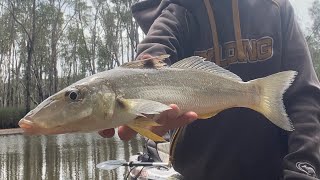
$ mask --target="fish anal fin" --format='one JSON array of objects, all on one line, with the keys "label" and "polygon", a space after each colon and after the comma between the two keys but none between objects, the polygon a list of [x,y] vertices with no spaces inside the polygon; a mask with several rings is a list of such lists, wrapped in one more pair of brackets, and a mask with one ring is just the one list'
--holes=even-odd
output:
[{"label": "fish anal fin", "polygon": [[215,111],[213,112],[204,114],[200,114],[198,115],[198,119],[207,119],[215,116],[220,112],[222,111]]},{"label": "fish anal fin", "polygon": [[148,129],[139,127],[140,126],[136,126],[132,124],[128,124],[129,127],[141,135],[146,137],[156,142],[165,142],[165,139],[158,135],[152,132]]}]

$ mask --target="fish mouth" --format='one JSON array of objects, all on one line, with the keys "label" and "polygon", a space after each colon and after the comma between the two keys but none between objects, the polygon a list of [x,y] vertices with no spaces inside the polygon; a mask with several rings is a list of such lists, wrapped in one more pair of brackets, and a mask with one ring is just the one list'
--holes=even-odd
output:
[{"label": "fish mouth", "polygon": [[31,135],[46,135],[55,134],[59,134],[64,133],[58,128],[45,128],[41,127],[35,123],[25,118],[24,118],[20,120],[18,124],[20,127],[24,132],[24,134]]},{"label": "fish mouth", "polygon": [[27,117],[22,119],[21,119],[18,124],[20,127],[24,132],[24,134],[31,135],[49,135],[62,134],[69,133],[74,132],[69,130],[70,129],[63,128],[59,126],[51,128],[45,128],[41,127],[35,123],[27,119]]},{"label": "fish mouth", "polygon": [[23,128],[24,133],[27,134],[33,135],[40,134],[40,130],[42,129],[33,122],[25,118],[24,118],[20,120],[18,124],[19,125],[22,130]]},{"label": "fish mouth", "polygon": [[18,124],[20,127],[21,128],[25,130],[29,129],[33,129],[32,128],[34,125],[34,123],[29,120],[25,119],[21,119]]}]

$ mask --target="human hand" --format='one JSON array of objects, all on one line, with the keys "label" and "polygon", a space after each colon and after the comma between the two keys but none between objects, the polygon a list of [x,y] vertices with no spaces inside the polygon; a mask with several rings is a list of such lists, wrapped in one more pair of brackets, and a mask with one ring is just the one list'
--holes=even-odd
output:
[{"label": "human hand", "polygon": [[[160,135],[158,136],[163,136],[164,134],[170,130],[178,128],[186,125],[192,122],[198,118],[197,114],[194,112],[187,112],[181,115],[178,114],[180,114],[180,110],[177,105],[173,104],[169,106],[173,109],[171,109],[166,111],[160,114],[159,119],[156,121],[163,126],[161,126],[151,127],[150,130],[156,134]],[[118,134],[121,140],[127,141],[134,137],[137,133],[127,126],[120,126],[118,129]],[[103,137],[110,138],[114,136],[115,132],[116,131],[112,128],[113,129],[106,129],[98,132]]]}]

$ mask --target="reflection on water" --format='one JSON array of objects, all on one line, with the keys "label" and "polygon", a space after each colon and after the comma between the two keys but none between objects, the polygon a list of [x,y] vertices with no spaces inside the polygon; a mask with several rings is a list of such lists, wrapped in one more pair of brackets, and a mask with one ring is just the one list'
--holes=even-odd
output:
[{"label": "reflection on water", "polygon": [[0,179],[15,180],[29,180],[45,179],[49,180],[66,179],[78,180],[87,179],[99,179],[110,180],[123,179],[123,174],[126,173],[126,168],[122,167],[112,171],[103,171],[96,169],[95,165],[103,161],[114,159],[123,159],[128,160],[130,155],[135,154],[140,151],[142,151],[142,141],[139,137],[128,142],[122,142],[119,138],[105,139],[95,134],[66,134],[68,135],[48,136],[35,136],[13,135],[0,136]]}]

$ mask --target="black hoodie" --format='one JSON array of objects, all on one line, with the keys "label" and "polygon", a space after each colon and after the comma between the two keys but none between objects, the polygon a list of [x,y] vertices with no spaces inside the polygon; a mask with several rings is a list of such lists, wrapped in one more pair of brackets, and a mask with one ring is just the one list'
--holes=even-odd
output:
[{"label": "black hoodie", "polygon": [[238,0],[196,0],[147,0],[135,4],[132,8],[133,15],[147,36],[138,46],[138,58],[145,53],[153,55],[166,54],[171,54],[170,62],[174,62],[185,57],[196,55],[202,56],[231,71],[238,75],[245,81],[267,76],[280,71],[291,70],[297,71],[298,75],[293,85],[289,88],[284,97],[286,109],[295,128],[294,132],[286,132],[268,121],[260,114],[249,109],[241,108],[234,108],[223,111],[209,120],[196,121],[188,126],[179,129],[173,138],[171,153],[173,167],[187,179],[207,179],[228,180],[241,179],[248,180],[305,179],[312,180],[320,177],[320,96],[319,82],[314,71],[308,48],[303,35],[296,20],[292,7],[288,0]]}]

